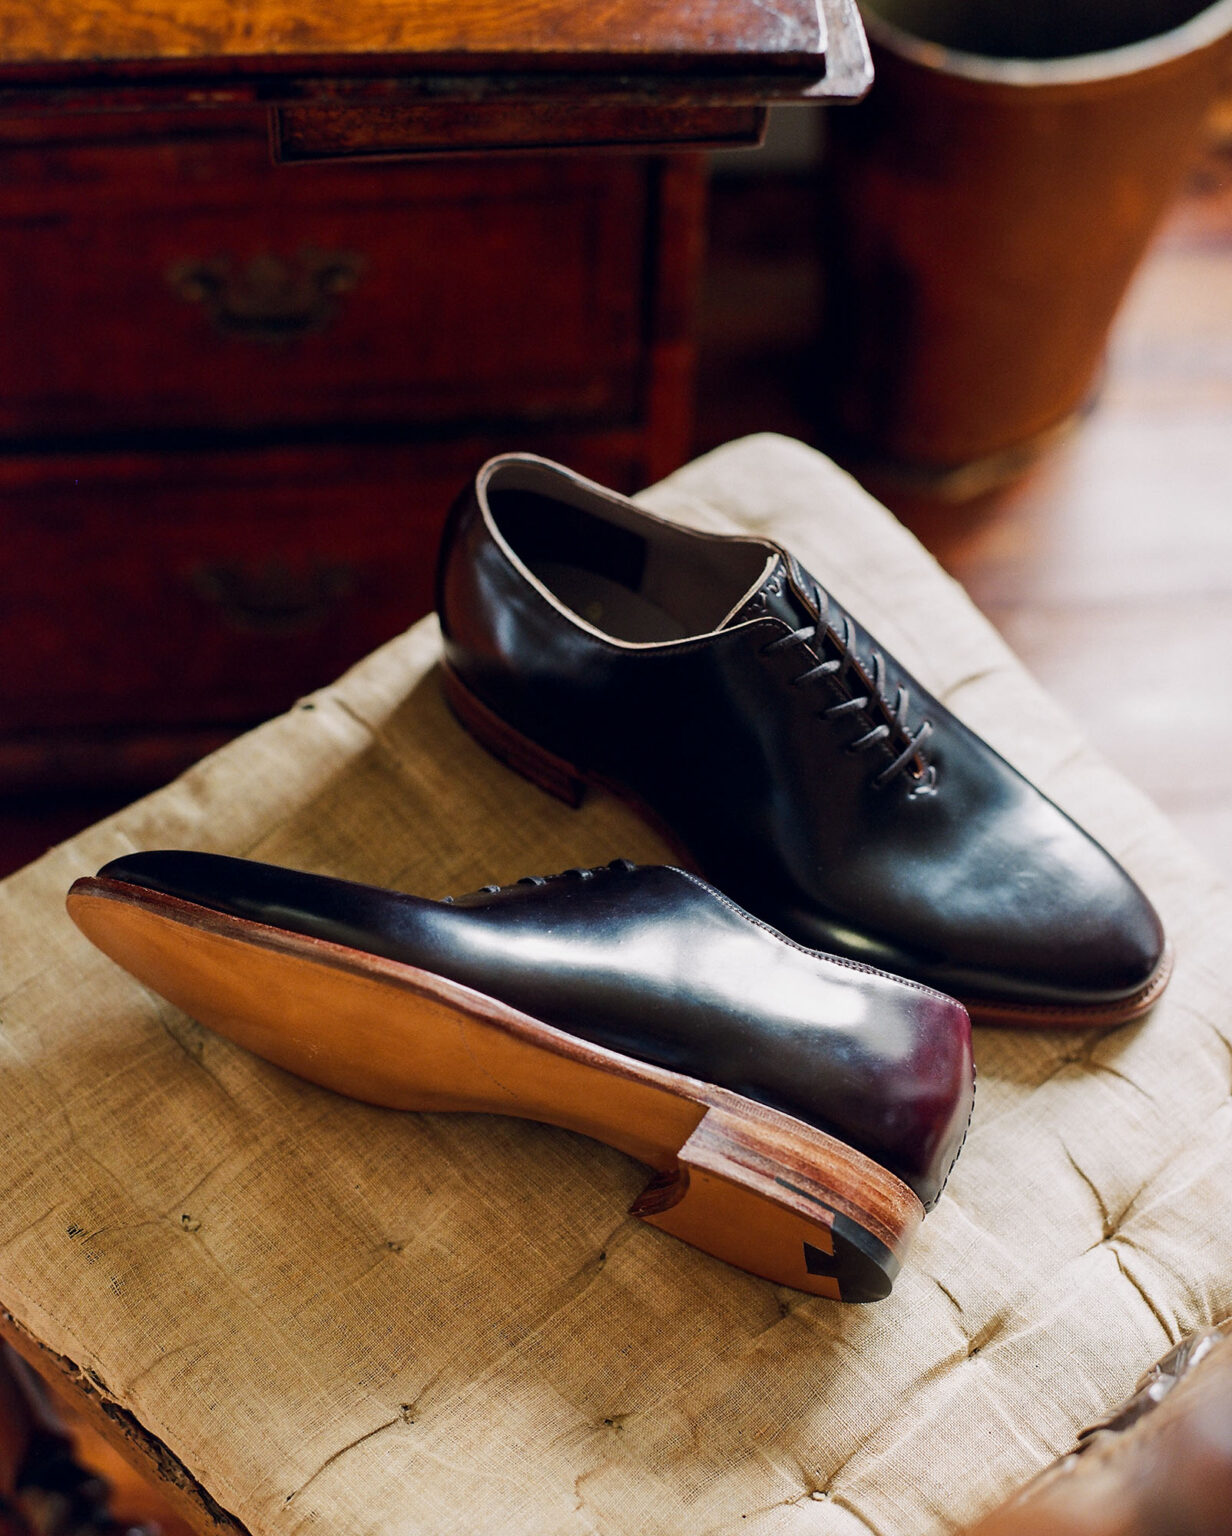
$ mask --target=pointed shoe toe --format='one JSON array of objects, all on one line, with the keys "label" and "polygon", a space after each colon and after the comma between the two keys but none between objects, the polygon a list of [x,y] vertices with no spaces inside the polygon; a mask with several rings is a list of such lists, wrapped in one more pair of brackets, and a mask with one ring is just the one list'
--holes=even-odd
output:
[{"label": "pointed shoe toe", "polygon": [[1052,906],[1047,924],[1023,924],[1011,935],[1004,935],[998,966],[981,975],[953,976],[954,990],[964,995],[974,1022],[1043,1028],[1079,1025],[1094,1028],[1120,1026],[1145,1016],[1164,992],[1172,975],[1173,955],[1156,912],[1129,877],[1113,864],[1106,894],[1079,899],[1072,893]]},{"label": "pointed shoe toe", "polygon": [[866,1302],[887,1295],[923,1211],[938,1199],[969,1124],[973,1087],[969,1018],[959,1004],[928,989],[794,945],[689,873],[620,862],[437,901],[220,856],[166,851],[130,855],[75,883],[67,900],[73,920],[96,945],[148,986],[223,1035],[304,1078],[366,1101],[399,1109],[495,1112],[543,1121],[598,1138],[649,1164],[655,1175],[631,1211],[642,1220],[757,1275],[832,1299]]}]

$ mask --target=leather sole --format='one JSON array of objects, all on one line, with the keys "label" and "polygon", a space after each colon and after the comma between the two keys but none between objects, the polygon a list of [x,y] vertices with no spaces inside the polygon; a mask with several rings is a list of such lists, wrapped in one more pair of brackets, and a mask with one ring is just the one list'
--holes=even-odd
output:
[{"label": "leather sole", "polygon": [[[619,797],[652,826],[676,852],[682,866],[704,876],[705,872],[652,810],[621,786],[600,776],[582,771],[517,732],[472,693],[445,662],[440,663],[446,700],[459,722],[492,755],[540,787],[575,808],[580,806],[589,788],[600,788]],[[1154,1005],[1170,981],[1174,953],[1168,945],[1154,973],[1140,989],[1124,998],[1088,1003],[1041,1004],[952,993],[966,1008],[974,1024],[1027,1028],[1113,1028],[1142,1016]],[[927,977],[915,977],[925,985],[935,986]]]},{"label": "leather sole", "polygon": [[208,1027],[303,1078],[369,1103],[402,1110],[499,1113],[553,1124],[606,1142],[657,1170],[629,1213],[743,1270],[833,1301],[873,1301],[887,1295],[924,1210],[914,1192],[875,1161],[803,1122],[743,1097],[578,1039],[476,991],[407,964],[229,915],[122,881],[78,879],[67,897],[71,917],[96,946],[145,984]]}]

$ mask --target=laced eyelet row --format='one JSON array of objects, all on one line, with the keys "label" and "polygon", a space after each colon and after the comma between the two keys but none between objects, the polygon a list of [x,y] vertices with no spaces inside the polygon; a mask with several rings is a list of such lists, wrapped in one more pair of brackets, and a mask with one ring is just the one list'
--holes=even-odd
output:
[{"label": "laced eyelet row", "polygon": [[[906,722],[910,699],[909,690],[899,685],[892,705],[886,691],[886,668],[883,654],[875,649],[872,653],[872,692],[843,699],[817,712],[819,717],[830,722],[867,712],[874,698],[890,717],[889,723],[881,721],[847,744],[846,751],[854,756],[882,743],[891,751],[890,740],[897,733],[905,745],[870,781],[876,789],[885,788],[918,758],[924,766],[916,791],[931,790],[936,782],[936,768],[925,761],[922,748],[932,733],[931,723],[925,719],[913,733]],[[848,615],[843,614],[841,634],[828,628],[829,596],[820,586],[815,586],[812,593],[818,616],[815,623],[804,625],[761,647],[762,655],[771,655],[794,646],[807,644],[819,636],[819,646],[829,632],[842,655],[818,662],[790,679],[792,686],[802,686],[828,676],[846,681],[857,661],[854,624]]]},{"label": "laced eyelet row", "polygon": [[448,896],[442,899],[442,904],[452,904],[473,895],[495,895],[519,886],[539,887],[555,881],[568,879],[586,881],[605,871],[628,873],[636,871],[639,866],[626,858],[616,858],[606,865],[588,868],[573,867],[551,876],[528,875],[521,877],[511,885],[503,886],[495,884],[486,885],[462,897]]}]

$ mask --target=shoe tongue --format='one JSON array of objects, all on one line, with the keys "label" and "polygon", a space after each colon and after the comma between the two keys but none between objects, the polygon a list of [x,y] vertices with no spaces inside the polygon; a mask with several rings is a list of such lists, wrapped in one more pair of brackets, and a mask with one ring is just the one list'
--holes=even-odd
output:
[{"label": "shoe tongue", "polygon": [[723,629],[768,616],[779,618],[795,629],[813,622],[814,617],[799,598],[792,583],[793,578],[807,590],[808,578],[794,561],[790,563],[777,551],[772,557],[757,584],[738,604],[719,627]]}]

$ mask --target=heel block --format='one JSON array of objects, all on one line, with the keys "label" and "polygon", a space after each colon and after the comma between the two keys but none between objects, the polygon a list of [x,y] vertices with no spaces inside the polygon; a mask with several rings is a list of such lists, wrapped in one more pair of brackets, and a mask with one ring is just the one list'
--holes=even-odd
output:
[{"label": "heel block", "polygon": [[486,750],[517,773],[575,809],[582,805],[588,786],[578,771],[571,765],[522,735],[493,712],[471,692],[447,663],[441,662],[443,688],[447,703],[459,722]]},{"label": "heel block", "polygon": [[631,1207],[631,1214],[740,1268],[810,1293],[836,1300],[871,1301],[888,1295],[924,1210],[912,1191],[872,1160],[822,1132],[784,1116],[763,1119],[711,1107],[680,1150],[676,1169],[658,1173]]}]

